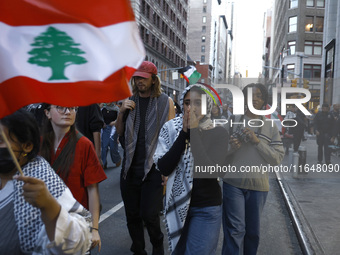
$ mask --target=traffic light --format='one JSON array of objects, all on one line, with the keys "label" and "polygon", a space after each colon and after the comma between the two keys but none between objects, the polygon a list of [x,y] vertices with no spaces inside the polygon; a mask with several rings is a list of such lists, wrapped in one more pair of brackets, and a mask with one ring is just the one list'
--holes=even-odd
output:
[{"label": "traffic light", "polygon": [[291,87],[297,87],[297,79],[292,79],[291,82]]},{"label": "traffic light", "polygon": [[309,84],[308,86],[309,82],[307,79],[303,79],[303,88],[309,89],[307,88],[309,88]]}]

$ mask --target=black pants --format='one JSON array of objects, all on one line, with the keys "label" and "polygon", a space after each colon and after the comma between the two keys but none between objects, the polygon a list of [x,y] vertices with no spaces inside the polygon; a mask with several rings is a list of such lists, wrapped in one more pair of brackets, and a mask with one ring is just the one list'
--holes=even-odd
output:
[{"label": "black pants", "polygon": [[304,129],[300,129],[302,128],[298,129],[297,129],[293,131],[293,140],[294,148],[294,152],[297,152],[304,134]]},{"label": "black pants", "polygon": [[322,162],[323,158],[323,154],[324,152],[325,160],[326,164],[328,164],[332,161],[330,160],[331,156],[331,151],[329,147],[327,147],[331,144],[330,141],[330,136],[326,133],[319,133],[321,134],[317,136],[318,154],[318,161],[321,162]]},{"label": "black pants", "polygon": [[162,181],[160,172],[156,170],[154,166],[153,166],[148,175],[144,181],[139,180],[128,175],[125,179],[121,177],[120,187],[125,209],[127,221],[127,225],[132,242],[131,251],[137,254],[146,254],[145,250],[145,246],[143,222],[144,222],[150,237],[150,241],[153,246],[153,254],[163,254],[163,234],[160,227],[160,218],[159,214],[162,207],[163,186],[161,185]]}]

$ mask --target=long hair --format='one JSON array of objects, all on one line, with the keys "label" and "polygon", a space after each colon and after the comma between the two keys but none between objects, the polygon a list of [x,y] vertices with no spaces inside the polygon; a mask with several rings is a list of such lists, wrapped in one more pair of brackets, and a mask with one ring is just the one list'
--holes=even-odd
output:
[{"label": "long hair", "polygon": [[[154,82],[151,87],[151,97],[158,97],[162,94],[161,83],[160,79],[157,75],[153,74],[152,75],[152,82]],[[132,91],[135,96],[138,92],[138,89],[135,83],[134,78],[132,78],[131,81]]]},{"label": "long hair", "polygon": [[[57,159],[61,161],[60,167],[58,169],[54,169],[57,174],[63,179],[65,183],[67,182],[71,167],[73,165],[77,141],[75,122],[70,128],[69,134],[69,139],[63,150],[66,150],[63,158]],[[42,133],[42,141],[40,149],[40,155],[43,157],[51,164],[51,156],[54,149],[54,145],[55,135],[51,122],[45,114],[43,122]],[[43,109],[50,110],[52,106],[49,104],[43,104]],[[58,158],[63,155],[60,154]]]}]

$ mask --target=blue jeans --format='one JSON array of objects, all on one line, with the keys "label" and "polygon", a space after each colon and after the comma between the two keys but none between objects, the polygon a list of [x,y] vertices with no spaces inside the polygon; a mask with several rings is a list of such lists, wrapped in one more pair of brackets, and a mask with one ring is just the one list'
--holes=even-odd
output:
[{"label": "blue jeans", "polygon": [[112,140],[110,137],[112,127],[109,125],[107,125],[102,131],[101,143],[102,147],[101,150],[101,156],[103,164],[104,165],[108,164],[107,163],[107,157],[108,147],[110,147],[110,152],[111,160],[114,162],[112,163],[117,163],[119,162],[121,158],[119,153],[118,150],[118,142],[117,144],[118,135],[116,131],[114,135]]},{"label": "blue jeans", "polygon": [[268,192],[257,191],[238,188],[223,182],[223,224],[224,238],[223,242],[222,255],[239,255],[243,254],[248,255],[255,255],[258,249],[260,234],[260,219],[263,208],[265,204]]},{"label": "blue jeans", "polygon": [[221,206],[213,206],[209,207],[190,207],[180,239],[172,255],[208,255],[215,254],[218,243],[218,240],[221,226],[222,208]]}]

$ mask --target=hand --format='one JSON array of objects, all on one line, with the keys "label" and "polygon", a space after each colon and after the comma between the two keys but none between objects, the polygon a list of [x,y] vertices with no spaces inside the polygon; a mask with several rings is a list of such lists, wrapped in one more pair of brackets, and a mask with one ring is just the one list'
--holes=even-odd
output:
[{"label": "hand", "polygon": [[162,186],[166,186],[168,178],[169,177],[165,176],[161,175],[162,181]]},{"label": "hand", "polygon": [[97,230],[96,229],[92,229],[92,240],[91,240],[92,242],[90,250],[91,249],[92,249],[96,247],[97,245],[98,247],[98,252],[100,252],[101,248],[101,241],[100,236]]},{"label": "hand", "polygon": [[331,141],[330,139],[331,144],[334,144],[335,138],[336,137],[331,137]]},{"label": "hand", "polygon": [[187,112],[184,112],[183,119],[183,131],[187,133],[190,125],[189,124],[189,119],[190,121],[189,115],[189,111],[185,111]]},{"label": "hand", "polygon": [[252,143],[256,144],[260,143],[260,141],[254,132],[255,131],[250,130],[252,129],[246,128],[243,130],[243,134],[244,132],[251,143],[252,141]]},{"label": "hand", "polygon": [[124,113],[127,110],[133,110],[135,107],[135,102],[131,100],[127,99],[124,102],[123,100],[122,106],[121,106],[119,111],[120,113]]},{"label": "hand", "polygon": [[197,116],[194,112],[190,112],[189,114],[190,118],[189,122],[190,126],[189,128],[194,129],[192,128],[197,128],[199,125],[200,120],[204,117],[203,115]]},{"label": "hand", "polygon": [[38,208],[42,210],[48,207],[55,201],[56,201],[54,197],[51,195],[43,181],[39,179],[27,176],[14,176],[13,178],[17,180],[22,181],[24,182],[22,195],[24,196],[25,201],[29,203],[33,206]]},{"label": "hand", "polygon": [[232,148],[236,150],[240,148],[241,146],[241,141],[240,143],[239,139],[236,138],[231,136],[229,140],[229,144],[230,143]]}]

